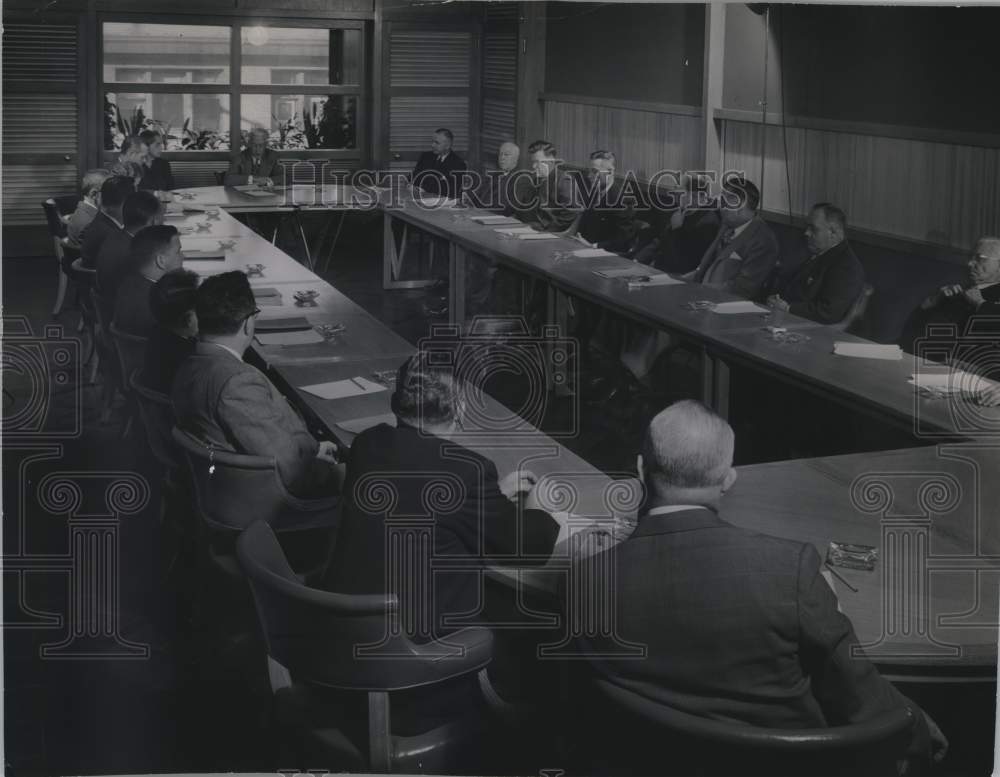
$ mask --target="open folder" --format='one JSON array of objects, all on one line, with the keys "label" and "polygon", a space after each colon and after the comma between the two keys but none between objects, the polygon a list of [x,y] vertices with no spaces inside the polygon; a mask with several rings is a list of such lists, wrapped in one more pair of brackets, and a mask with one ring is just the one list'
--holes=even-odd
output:
[{"label": "open folder", "polygon": [[864,343],[855,343],[840,341],[835,341],[833,351],[836,355],[860,358],[891,360],[897,361],[903,359],[903,353],[898,345],[890,344]]},{"label": "open folder", "polygon": [[261,345],[270,346],[289,346],[313,344],[325,342],[324,338],[312,328],[304,331],[286,331],[266,332],[255,334],[255,338]]},{"label": "open folder", "polygon": [[385,391],[387,387],[362,377],[357,377],[348,379],[304,386],[298,388],[323,399],[332,400]]},{"label": "open folder", "polygon": [[264,332],[281,332],[302,331],[311,330],[312,326],[307,318],[300,316],[298,317],[290,317],[266,319],[258,318],[255,325],[255,331],[259,333]]}]

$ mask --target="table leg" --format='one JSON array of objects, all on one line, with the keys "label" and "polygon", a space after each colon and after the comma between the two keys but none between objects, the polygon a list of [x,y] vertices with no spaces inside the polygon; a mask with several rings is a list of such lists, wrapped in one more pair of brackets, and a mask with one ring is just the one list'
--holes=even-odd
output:
[{"label": "table leg", "polygon": [[334,235],[332,243],[326,255],[322,270],[325,274],[327,270],[336,248],[346,216],[346,210],[340,210],[337,228]]},{"label": "table leg", "polygon": [[403,230],[401,244],[398,248],[393,231],[393,217],[387,212],[383,212],[383,288],[386,290],[424,288],[434,284],[433,280],[398,280],[405,257],[407,245],[408,223],[403,221]]},{"label": "table leg", "polygon": [[458,326],[462,332],[466,329],[466,299],[465,290],[467,254],[465,250],[454,243],[449,243],[449,322]]},{"label": "table leg", "polygon": [[718,357],[703,348],[701,353],[702,359],[702,401],[714,410],[723,418],[728,420],[730,403],[730,370],[728,364]]},{"label": "table leg", "polygon": [[306,263],[310,270],[314,270],[314,263],[308,241],[302,223],[299,210],[296,208],[293,212],[292,217],[299,234],[303,246],[306,254]]}]

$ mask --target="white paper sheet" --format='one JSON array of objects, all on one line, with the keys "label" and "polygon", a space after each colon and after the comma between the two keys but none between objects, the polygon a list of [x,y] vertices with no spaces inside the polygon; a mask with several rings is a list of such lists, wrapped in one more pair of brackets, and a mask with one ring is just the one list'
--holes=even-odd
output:
[{"label": "white paper sheet", "polygon": [[770,313],[769,309],[747,300],[741,300],[729,302],[719,303],[711,310],[715,313],[727,315],[732,314],[761,313]]},{"label": "white paper sheet", "polygon": [[951,372],[921,373],[912,375],[908,382],[920,388],[927,388],[946,393],[955,393],[964,392],[974,395],[986,390],[1000,385],[988,378],[959,370]]},{"label": "white paper sheet", "polygon": [[685,282],[665,274],[656,274],[648,276],[649,279],[645,281],[629,281],[629,285],[642,287],[671,285],[678,284],[682,284]]},{"label": "white paper sheet", "polygon": [[516,235],[516,238],[520,240],[541,240],[558,239],[557,235],[551,233],[537,232],[531,233],[520,233]]},{"label": "white paper sheet", "polygon": [[891,360],[897,361],[902,359],[903,354],[899,346],[893,344],[855,343],[836,341],[834,345],[834,353],[837,355],[860,358]]},{"label": "white paper sheet", "polygon": [[520,227],[504,228],[497,228],[493,230],[499,234],[512,235],[534,233],[535,231],[531,227],[525,226]]},{"label": "white paper sheet", "polygon": [[387,387],[362,377],[298,387],[302,390],[324,399],[337,399],[385,391]]},{"label": "white paper sheet", "polygon": [[358,434],[368,429],[384,423],[394,427],[396,426],[396,416],[391,413],[373,416],[369,416],[361,418],[340,422],[335,425],[352,434]]},{"label": "white paper sheet", "polygon": [[324,342],[324,338],[313,329],[299,331],[292,331],[265,333],[256,334],[255,339],[262,345],[268,346],[269,345],[286,346],[312,344]]},{"label": "white paper sheet", "polygon": [[489,215],[475,215],[468,217],[473,221],[481,224],[492,225],[517,224],[518,220],[512,217],[496,214]]},{"label": "white paper sheet", "polygon": [[584,258],[609,257],[616,256],[613,253],[600,248],[585,248],[572,251],[572,255],[575,257]]}]

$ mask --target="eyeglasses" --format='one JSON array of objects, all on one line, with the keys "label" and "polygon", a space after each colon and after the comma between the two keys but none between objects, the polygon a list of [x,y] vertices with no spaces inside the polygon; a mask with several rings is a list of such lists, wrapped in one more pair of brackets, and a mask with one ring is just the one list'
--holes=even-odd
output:
[{"label": "eyeglasses", "polygon": [[245,317],[244,321],[248,320],[251,318],[255,318],[262,312],[259,308],[255,308],[250,314]]}]

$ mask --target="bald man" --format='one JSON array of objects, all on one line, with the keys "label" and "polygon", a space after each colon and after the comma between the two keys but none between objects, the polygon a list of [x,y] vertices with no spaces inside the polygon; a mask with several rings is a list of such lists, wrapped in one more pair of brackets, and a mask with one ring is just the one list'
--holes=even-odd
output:
[{"label": "bald man", "polygon": [[277,153],[268,148],[269,132],[263,128],[256,128],[251,131],[246,149],[232,157],[224,182],[225,186],[236,186],[256,184],[263,186],[270,186],[281,183],[283,176]]},{"label": "bald man", "polygon": [[[723,494],[735,484],[733,431],[726,421],[698,402],[687,400],[675,403],[655,416],[647,429],[636,467],[646,489],[646,501],[632,537],[604,552],[615,557],[588,563],[618,572],[611,589],[617,616],[616,641],[647,646],[645,656],[614,660],[607,644],[584,636],[576,644],[602,678],[647,699],[696,716],[769,728],[811,728],[861,723],[896,707],[909,706],[917,719],[910,753],[923,757],[946,748],[947,741],[919,708],[879,675],[866,658],[852,656],[851,646],[859,643],[850,621],[839,611],[836,596],[821,572],[822,560],[813,545],[764,535],[725,522],[719,514]],[[586,613],[595,602],[575,602]]]}]

